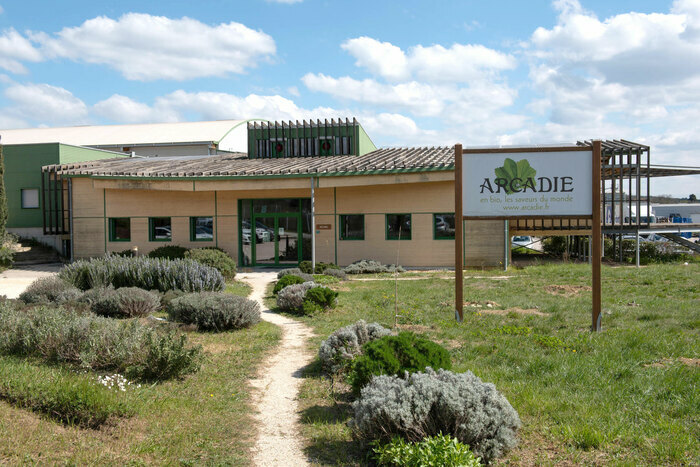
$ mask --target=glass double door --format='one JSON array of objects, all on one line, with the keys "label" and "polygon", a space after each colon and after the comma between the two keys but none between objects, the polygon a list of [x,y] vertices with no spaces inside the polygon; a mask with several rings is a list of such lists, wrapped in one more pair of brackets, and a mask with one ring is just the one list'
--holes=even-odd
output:
[{"label": "glass double door", "polygon": [[253,261],[254,265],[267,265],[271,266],[297,264],[303,259],[299,241],[301,237],[301,215],[297,213],[258,213],[252,215],[251,240]]}]

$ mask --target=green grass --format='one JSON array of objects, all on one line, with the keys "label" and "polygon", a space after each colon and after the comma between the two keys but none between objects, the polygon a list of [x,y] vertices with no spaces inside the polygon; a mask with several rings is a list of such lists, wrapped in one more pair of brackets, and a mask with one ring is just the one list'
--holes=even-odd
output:
[{"label": "green grass", "polygon": [[[603,268],[603,333],[591,334],[591,302],[589,265],[537,265],[523,270],[466,273],[464,298],[475,306],[465,307],[465,321],[459,325],[454,319],[454,282],[427,273],[427,280],[399,281],[399,326],[425,334],[450,349],[455,371],[471,370],[485,381],[493,382],[503,392],[522,417],[521,444],[502,461],[516,464],[547,463],[607,463],[627,465],[692,464],[699,462],[700,377],[697,366],[690,366],[679,358],[700,359],[700,265],[658,265],[641,268]],[[322,463],[362,464],[365,450],[353,441],[346,423],[350,416],[350,396],[348,386],[322,376],[317,364],[308,367],[300,398],[308,453]],[[334,330],[362,318],[391,327],[394,321],[394,280],[344,282],[333,287],[341,291],[338,309],[308,317],[295,317],[315,328],[314,348]]]},{"label": "green grass", "polygon": [[244,297],[247,297],[250,293],[252,289],[247,283],[240,281],[235,280],[231,281],[228,281],[226,285],[225,292]]},{"label": "green grass", "polygon": [[[187,332],[189,342],[203,346],[206,358],[200,371],[185,378],[128,390],[118,396],[129,417],[116,419],[97,430],[88,430],[58,422],[6,401],[0,401],[0,458],[10,464],[83,464],[136,465],[152,464],[209,465],[250,465],[252,456],[250,450],[257,434],[253,415],[249,383],[268,353],[278,345],[281,335],[279,327],[261,321],[251,328],[221,333]],[[26,375],[39,377],[54,370],[50,367],[37,365]],[[245,295],[246,285],[235,283],[226,290]],[[85,376],[71,375],[77,379]]]}]

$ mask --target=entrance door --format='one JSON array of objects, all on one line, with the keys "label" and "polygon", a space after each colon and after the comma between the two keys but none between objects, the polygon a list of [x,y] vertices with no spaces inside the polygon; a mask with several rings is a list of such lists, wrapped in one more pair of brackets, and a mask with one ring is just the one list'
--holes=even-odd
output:
[{"label": "entrance door", "polygon": [[253,225],[251,229],[253,264],[264,266],[297,265],[301,260],[301,252],[299,240],[301,223],[300,214],[296,213],[270,213],[270,214],[253,215]]}]

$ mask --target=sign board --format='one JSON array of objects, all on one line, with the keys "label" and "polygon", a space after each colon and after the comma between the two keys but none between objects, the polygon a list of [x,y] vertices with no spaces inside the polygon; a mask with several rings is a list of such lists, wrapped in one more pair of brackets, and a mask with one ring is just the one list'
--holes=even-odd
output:
[{"label": "sign board", "polygon": [[602,250],[601,213],[601,141],[597,140],[589,146],[474,149],[463,150],[460,144],[455,145],[455,216],[457,220],[455,227],[455,307],[456,319],[461,322],[463,318],[464,219],[511,219],[528,218],[583,217],[591,219],[592,281],[592,330],[597,331],[601,330],[601,262]]},{"label": "sign board", "polygon": [[332,225],[330,224],[317,224],[316,227],[317,230],[330,230],[332,229]]},{"label": "sign board", "polygon": [[516,218],[562,216],[590,216],[592,212],[592,151],[590,147],[574,148],[534,148],[539,152],[523,152],[504,150],[481,152],[477,150],[466,150],[462,157],[462,187],[463,217],[468,218],[490,217],[503,218]]}]

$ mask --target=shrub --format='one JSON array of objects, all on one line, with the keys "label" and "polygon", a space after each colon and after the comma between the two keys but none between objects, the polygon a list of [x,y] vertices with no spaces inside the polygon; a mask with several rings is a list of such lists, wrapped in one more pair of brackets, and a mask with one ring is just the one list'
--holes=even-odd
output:
[{"label": "shrub", "polygon": [[335,307],[338,293],[327,287],[319,286],[311,288],[306,292],[303,303],[303,310],[304,314],[310,314],[317,311],[320,311]]},{"label": "shrub", "polygon": [[323,273],[324,275],[333,277],[337,278],[342,281],[347,280],[347,275],[342,269],[336,268],[327,268]]},{"label": "shrub", "polygon": [[14,254],[11,248],[2,244],[2,239],[0,236],[0,267],[6,268],[12,265],[13,259]]},{"label": "shrub", "polygon": [[367,324],[363,319],[353,324],[339,329],[332,333],[329,338],[322,342],[319,351],[319,357],[323,366],[327,371],[336,372],[344,367],[357,356],[362,354],[362,345],[368,342],[391,334],[391,331],[376,323]]},{"label": "shrub", "polygon": [[452,436],[462,443],[469,445],[473,453],[487,463],[503,454],[517,444],[516,434],[520,426],[518,414],[503,395],[498,392],[493,384],[483,382],[471,372],[456,374],[449,371],[426,369],[426,371],[412,374],[404,378],[386,375],[376,377],[362,390],[360,398],[353,403],[354,417],[351,424],[359,437],[369,440],[389,441],[398,435],[413,443],[440,433]]},{"label": "shrub", "polygon": [[295,275],[302,278],[306,281],[314,281],[313,275],[304,273],[298,268],[291,268],[287,269],[284,269],[278,272],[278,280],[287,275]]},{"label": "shrub", "polygon": [[108,286],[110,287],[99,287],[92,289],[87,290],[79,297],[78,302],[87,304],[91,306],[98,300],[114,291],[114,287]]},{"label": "shrub", "polygon": [[403,376],[405,372],[412,373],[425,370],[427,366],[434,369],[451,369],[451,359],[448,351],[438,344],[409,332],[402,332],[395,336],[385,336],[363,345],[362,350],[363,355],[356,358],[353,363],[349,377],[353,389],[357,392],[371,380],[373,376],[386,374]]},{"label": "shrub", "polygon": [[37,279],[28,286],[26,290],[19,295],[19,299],[28,304],[39,303],[48,303],[65,301],[67,299],[76,299],[76,293],[80,295],[80,291],[67,282],[56,276],[42,277]]},{"label": "shrub", "polygon": [[296,275],[288,274],[277,281],[275,285],[273,290],[273,294],[276,295],[284,288],[290,285],[295,284],[301,284],[308,281],[303,278]]},{"label": "shrub", "polygon": [[358,274],[381,273],[385,273],[404,272],[404,268],[399,265],[384,265],[377,261],[371,260],[359,260],[345,267],[343,271],[348,274]]},{"label": "shrub", "polygon": [[327,269],[340,269],[338,266],[332,263],[316,262],[315,269],[311,267],[313,266],[311,261],[302,261],[299,266],[299,268],[303,273],[308,274],[324,274]]},{"label": "shrub", "polygon": [[552,237],[548,237],[542,240],[542,248],[545,253],[550,255],[559,257],[563,255],[566,250],[566,237],[562,236],[554,236]]},{"label": "shrub", "polygon": [[127,249],[120,251],[111,253],[112,255],[126,257],[134,257],[135,255],[133,250],[131,249]]},{"label": "shrub", "polygon": [[10,358],[1,358],[0,363],[0,399],[8,401],[19,407],[45,414],[61,422],[88,428],[97,428],[111,418],[129,414],[118,395],[103,386],[95,383],[92,377],[73,373],[60,369],[43,367]]},{"label": "shrub", "polygon": [[309,289],[317,286],[317,284],[311,281],[300,284],[296,284],[290,285],[281,290],[277,295],[276,302],[278,307],[283,311],[296,312],[303,311],[303,304],[306,293]]},{"label": "shrub", "polygon": [[382,444],[375,441],[373,451],[378,465],[397,466],[434,466],[457,467],[477,467],[481,466],[480,460],[470,451],[469,447],[448,435],[437,434],[439,435],[427,437],[417,442],[408,442],[399,437],[394,437],[390,443]]},{"label": "shrub", "polygon": [[167,309],[168,315],[171,320],[187,324],[196,324],[201,330],[222,331],[232,329],[238,329],[251,326],[260,320],[260,308],[257,302],[238,296],[226,293],[203,292],[184,295],[171,301]]},{"label": "shrub", "polygon": [[148,257],[152,258],[169,259],[183,259],[189,250],[188,248],[176,245],[167,245],[165,246],[159,247],[153,250],[148,253]]},{"label": "shrub", "polygon": [[146,316],[156,311],[160,308],[160,295],[139,288],[131,287],[116,289],[103,289],[104,293],[99,297],[95,299],[91,305],[91,309],[95,314],[107,317],[116,318],[130,318]]},{"label": "shrub", "polygon": [[161,295],[161,309],[167,310],[169,305],[173,300],[182,296],[187,293],[180,290],[169,290]]},{"label": "shrub", "polygon": [[157,290],[161,292],[176,289],[188,292],[211,291],[219,291],[225,288],[225,280],[219,271],[212,267],[200,264],[190,259],[180,259],[172,260],[143,257],[129,258],[110,255],[101,258],[96,258],[88,260],[79,260],[62,268],[58,276],[82,290],[87,290],[92,288],[112,286],[116,288],[129,287],[137,287],[147,290]]},{"label": "shrub", "polygon": [[200,263],[215,268],[227,279],[233,279],[236,274],[236,263],[229,255],[220,249],[208,248],[201,248],[187,251],[184,256]]},{"label": "shrub", "polygon": [[[0,303],[0,354],[39,358],[47,362],[73,364],[81,368],[102,371],[112,371],[129,374],[137,378],[150,379],[153,374],[169,378],[180,377],[199,369],[202,353],[200,347],[185,348],[183,339],[174,334],[161,335],[158,330],[141,324],[137,320],[120,321],[57,307],[42,306],[26,310],[17,310]],[[151,366],[157,363],[162,369],[164,362],[153,357],[155,349],[166,348],[172,350],[165,356],[170,369],[168,373]]]}]

